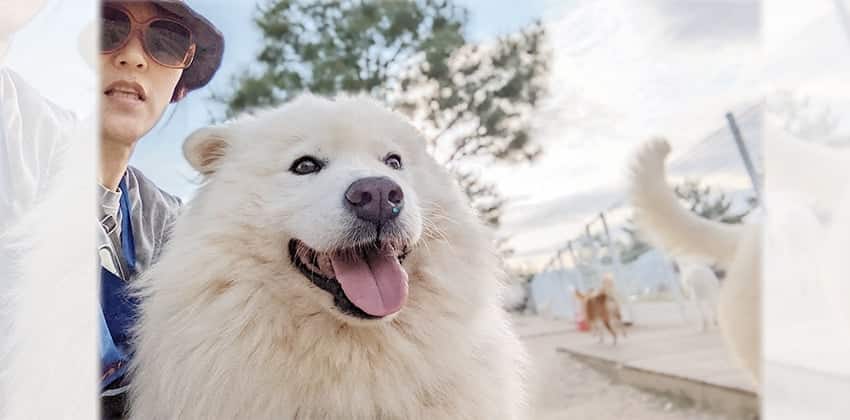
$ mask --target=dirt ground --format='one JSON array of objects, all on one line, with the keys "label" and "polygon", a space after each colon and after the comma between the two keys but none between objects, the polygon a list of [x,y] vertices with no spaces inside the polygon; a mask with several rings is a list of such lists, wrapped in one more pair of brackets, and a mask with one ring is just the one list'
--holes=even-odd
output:
[{"label": "dirt ground", "polygon": [[685,407],[667,398],[644,392],[630,386],[612,383],[607,377],[564,354],[554,351],[561,337],[543,335],[523,339],[533,364],[531,395],[532,418],[536,420],[676,420],[734,420],[720,415],[691,407]]}]

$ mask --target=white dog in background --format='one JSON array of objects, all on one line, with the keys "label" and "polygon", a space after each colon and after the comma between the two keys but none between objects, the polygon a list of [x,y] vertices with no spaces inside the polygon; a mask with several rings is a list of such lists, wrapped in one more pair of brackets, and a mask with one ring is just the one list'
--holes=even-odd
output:
[{"label": "white dog in background", "polygon": [[719,294],[720,283],[714,271],[708,266],[704,264],[692,262],[686,262],[679,260],[680,274],[680,281],[684,290],[686,290],[688,295],[699,315],[699,330],[703,332],[707,331],[710,327],[718,325],[717,312],[716,306]]},{"label": "white dog in background", "polygon": [[472,212],[449,174],[427,154],[423,137],[401,117],[366,99],[342,98],[333,101],[304,95],[285,106],[224,125],[197,130],[183,145],[187,159],[207,180],[181,216],[173,236],[159,263],[140,282],[142,303],[131,397],[131,419],[523,419],[525,353],[501,306],[502,276],[489,234]]},{"label": "white dog in background", "polygon": [[726,270],[726,276],[718,297],[718,321],[727,346],[756,383],[760,383],[761,361],[761,223],[730,225],[701,218],[682,206],[666,181],[664,162],[670,151],[670,144],[665,140],[653,140],[648,142],[639,150],[632,171],[631,199],[635,209],[637,225],[651,241],[671,253],[709,259],[715,261]]}]

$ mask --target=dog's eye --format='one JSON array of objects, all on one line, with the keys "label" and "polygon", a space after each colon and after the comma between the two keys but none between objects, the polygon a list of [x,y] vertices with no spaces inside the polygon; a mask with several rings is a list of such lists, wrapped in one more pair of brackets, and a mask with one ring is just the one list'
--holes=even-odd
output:
[{"label": "dog's eye", "polygon": [[316,159],[312,157],[308,156],[304,156],[294,161],[290,168],[290,171],[298,175],[305,175],[318,172],[322,169],[322,163]]},{"label": "dog's eye", "polygon": [[398,170],[402,169],[402,163],[401,158],[399,155],[395,154],[390,154],[392,155],[387,156],[384,161],[387,165],[393,169]]}]

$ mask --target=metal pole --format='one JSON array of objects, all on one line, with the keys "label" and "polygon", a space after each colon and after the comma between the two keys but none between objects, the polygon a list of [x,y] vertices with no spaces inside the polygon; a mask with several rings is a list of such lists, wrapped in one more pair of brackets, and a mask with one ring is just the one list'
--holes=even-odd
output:
[{"label": "metal pole", "polygon": [[761,201],[761,190],[760,181],[751,160],[747,149],[744,143],[738,126],[732,113],[728,112],[726,116],[731,130],[744,164],[751,180],[752,185],[759,201]]},{"label": "metal pole", "polygon": [[605,217],[604,212],[599,212],[599,216],[603,225],[604,230],[610,244],[610,236],[607,223]]},{"label": "metal pole", "polygon": [[[599,216],[603,225],[604,231],[606,235],[608,253],[614,267],[614,274],[618,283],[623,284],[621,276],[622,272],[620,257],[619,253],[614,249],[606,218],[604,212],[600,212]],[[623,299],[624,294],[620,292],[620,288],[617,289],[617,300],[625,304],[623,310],[623,321],[633,323],[633,309],[631,300],[628,298],[628,294],[625,295],[626,299]],[[633,290],[633,284],[629,284],[629,288]]]},{"label": "metal pole", "polygon": [[592,271],[594,262],[592,252],[588,259],[587,252],[589,247],[592,246],[593,241],[591,240],[589,224],[585,224],[585,235],[580,243],[582,252],[581,263],[581,271],[582,287],[584,291],[595,286],[593,280],[594,280]]},{"label": "metal pole", "polygon": [[576,269],[578,266],[578,259],[576,255],[572,244],[572,240],[569,240],[567,246],[570,252],[573,261],[573,265]]},{"label": "metal pole", "polygon": [[600,212],[599,215],[600,220],[603,226],[603,230],[605,234],[607,251],[612,264],[614,263],[614,256],[612,252],[611,245],[611,239],[606,220],[604,212]]}]

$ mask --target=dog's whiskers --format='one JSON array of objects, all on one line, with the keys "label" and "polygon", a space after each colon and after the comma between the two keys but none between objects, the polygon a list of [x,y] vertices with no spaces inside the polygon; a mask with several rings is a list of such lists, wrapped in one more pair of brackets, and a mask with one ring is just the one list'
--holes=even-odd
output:
[{"label": "dog's whiskers", "polygon": [[424,207],[429,210],[425,212],[431,219],[439,219],[450,224],[456,225],[460,223],[458,220],[448,215],[443,206],[436,202],[427,202]]},{"label": "dog's whiskers", "polygon": [[427,235],[437,240],[451,245],[445,230],[439,227],[439,225],[430,219],[426,217],[423,224],[426,234]]},{"label": "dog's whiskers", "polygon": [[447,241],[446,232],[442,229],[436,224],[431,221],[426,219],[426,223],[423,224],[426,235],[434,238],[440,240]]}]

